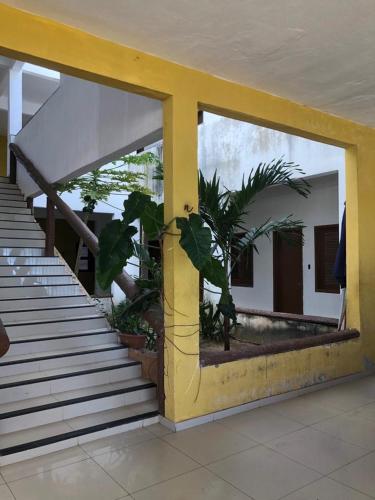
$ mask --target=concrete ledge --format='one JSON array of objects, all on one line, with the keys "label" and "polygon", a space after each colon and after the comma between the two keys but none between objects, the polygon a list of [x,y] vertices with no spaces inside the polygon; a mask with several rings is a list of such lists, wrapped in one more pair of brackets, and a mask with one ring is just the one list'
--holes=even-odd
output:
[{"label": "concrete ledge", "polygon": [[213,352],[209,351],[201,351],[200,358],[200,363],[202,367],[222,364],[243,359],[247,359],[259,356],[275,354],[291,351],[300,350],[312,347],[340,342],[360,337],[360,333],[356,330],[351,330],[345,330],[338,332],[333,332],[304,338],[281,341],[265,345],[248,345],[242,352],[228,351]]},{"label": "concrete ledge", "polygon": [[297,314],[278,312],[260,310],[254,309],[240,308],[236,308],[236,313],[252,316],[261,316],[273,319],[279,319],[288,320],[299,321],[307,323],[313,323],[330,326],[338,327],[338,321],[336,318],[332,318],[316,316],[303,315]]}]

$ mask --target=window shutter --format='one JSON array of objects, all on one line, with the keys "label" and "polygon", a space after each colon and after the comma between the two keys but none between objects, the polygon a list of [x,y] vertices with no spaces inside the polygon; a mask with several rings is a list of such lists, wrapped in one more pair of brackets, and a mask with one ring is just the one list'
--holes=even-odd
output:
[{"label": "window shutter", "polygon": [[[253,247],[248,247],[242,254],[240,258],[235,265],[231,273],[231,286],[253,287]],[[235,259],[237,257],[238,253],[235,248],[232,248],[232,259]],[[235,235],[240,239],[244,234],[243,233]]]},{"label": "window shutter", "polygon": [[339,226],[338,225],[317,226],[314,228],[315,238],[315,284],[316,292],[339,293],[339,286],[333,274],[334,265],[339,242]]}]

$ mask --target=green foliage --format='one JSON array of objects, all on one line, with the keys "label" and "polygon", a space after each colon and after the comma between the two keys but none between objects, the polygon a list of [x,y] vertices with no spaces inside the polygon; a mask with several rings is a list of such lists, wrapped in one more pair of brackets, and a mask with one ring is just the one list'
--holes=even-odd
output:
[{"label": "green foliage", "polygon": [[127,225],[131,223],[140,218],[144,211],[146,206],[151,203],[151,196],[141,192],[135,191],[130,194],[123,204],[124,208],[124,212],[122,212],[123,219],[123,223]]},{"label": "green foliage", "polygon": [[[203,275],[208,282],[220,288],[221,292],[216,312],[218,316],[211,314],[210,307],[205,306],[205,310],[212,321],[223,315],[223,335],[226,347],[229,348],[229,329],[237,322],[234,302],[230,290],[230,273],[236,261],[232,257],[232,249],[236,249],[236,259],[239,259],[243,252],[252,245],[256,250],[256,240],[262,236],[270,237],[274,231],[283,231],[302,227],[302,221],[293,219],[291,215],[277,220],[268,219],[260,225],[251,228],[247,227],[249,213],[257,195],[269,186],[284,185],[305,198],[309,192],[309,185],[303,180],[294,178],[295,174],[304,174],[298,165],[279,159],[266,164],[262,163],[255,169],[251,170],[247,180],[243,179],[241,187],[238,191],[231,191],[223,187],[217,174],[208,182],[200,172],[199,185],[199,213],[192,213],[185,217],[176,217],[176,225],[180,232],[180,244],[193,264]],[[143,265],[150,266],[149,278],[138,278],[137,283],[140,288],[139,296],[133,300],[129,310],[140,314],[157,301],[161,302],[162,278],[162,266],[151,259],[147,248],[132,240],[136,230],[130,223],[139,218],[149,240],[162,240],[172,221],[165,223],[163,204],[156,204],[147,193],[133,192],[124,204],[123,221],[113,221],[102,233],[99,240],[100,247],[98,276],[102,285],[109,285],[132,255],[138,256]],[[158,172],[162,174],[162,167],[160,163]]]},{"label": "green foliage", "polygon": [[137,228],[133,226],[129,226],[118,220],[112,220],[102,231],[99,238],[99,244],[98,267],[97,278],[100,286],[104,289],[108,288],[118,274],[120,274],[127,261],[134,253],[134,248],[132,238],[137,232]]},{"label": "green foliage", "polygon": [[147,324],[137,312],[131,312],[131,301],[125,300],[116,305],[112,304],[112,308],[111,312],[107,317],[112,328],[116,329],[123,333],[127,333],[137,335],[146,335],[146,348],[150,350],[154,350],[156,346],[156,337],[155,333]]},{"label": "green foliage", "polygon": [[211,247],[212,237],[210,229],[204,226],[201,217],[197,214],[191,213],[188,218],[182,217],[177,217],[176,222],[177,228],[181,230],[180,243],[181,247],[185,250],[193,264],[198,270],[202,270],[211,257]]},{"label": "green foliage", "polygon": [[164,227],[164,203],[158,204],[152,201],[146,205],[143,212],[140,217],[141,222],[144,231],[147,237],[151,240],[159,239],[162,235]]},{"label": "green foliage", "polygon": [[145,185],[146,174],[139,172],[121,169],[125,166],[150,166],[154,165],[156,169],[161,161],[152,153],[145,153],[138,155],[128,155],[120,158],[121,163],[113,162],[114,168],[102,168],[96,169],[84,175],[56,186],[59,193],[67,192],[71,193],[80,189],[80,198],[83,204],[83,211],[92,212],[94,211],[98,202],[106,202],[111,194],[123,194],[131,192],[138,192],[150,195],[152,193]]},{"label": "green foliage", "polygon": [[200,304],[200,333],[203,339],[210,340],[217,342],[222,342],[224,335],[224,325],[221,313],[210,301],[205,301]]}]

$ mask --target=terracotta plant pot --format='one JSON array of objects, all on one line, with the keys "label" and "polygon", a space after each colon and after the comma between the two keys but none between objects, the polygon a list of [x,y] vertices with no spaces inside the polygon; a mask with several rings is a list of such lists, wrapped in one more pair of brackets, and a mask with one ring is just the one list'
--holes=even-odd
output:
[{"label": "terracotta plant pot", "polygon": [[119,333],[119,337],[121,344],[122,344],[134,349],[142,349],[145,347],[146,339],[146,335],[140,335],[125,333]]}]

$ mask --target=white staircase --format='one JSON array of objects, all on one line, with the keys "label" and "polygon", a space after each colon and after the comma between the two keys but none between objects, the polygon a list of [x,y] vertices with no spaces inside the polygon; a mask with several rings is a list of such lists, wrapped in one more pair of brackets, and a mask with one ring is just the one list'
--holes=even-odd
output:
[{"label": "white staircase", "polygon": [[0,465],[4,465],[159,421],[155,384],[141,378],[141,363],[128,359],[126,347],[118,344],[116,332],[112,330],[106,319],[84,290],[70,269],[60,257],[44,257],[45,233],[41,231],[17,186],[9,183],[9,178],[0,177],[0,315],[10,340],[10,350],[0,361]]}]

